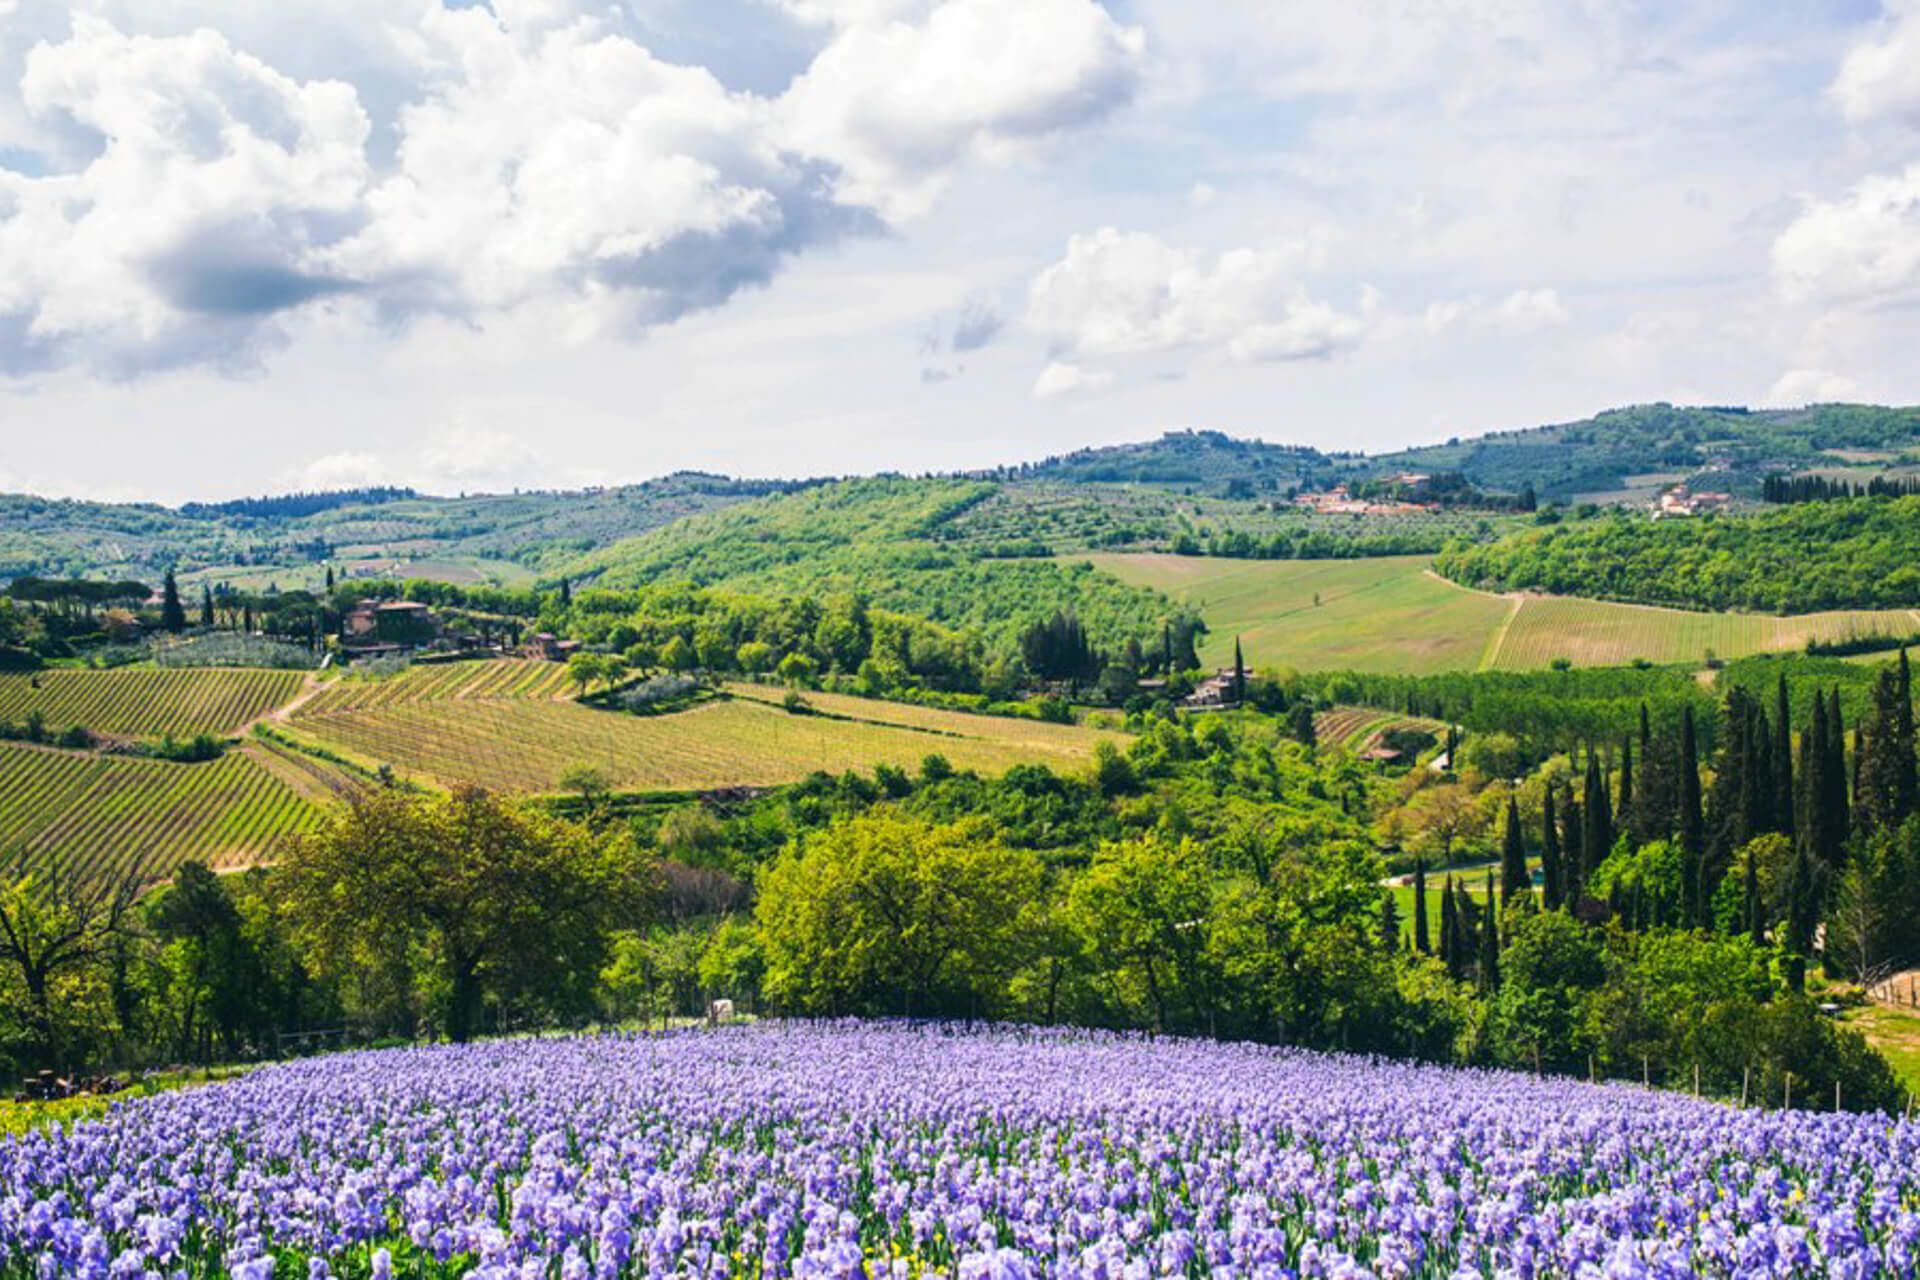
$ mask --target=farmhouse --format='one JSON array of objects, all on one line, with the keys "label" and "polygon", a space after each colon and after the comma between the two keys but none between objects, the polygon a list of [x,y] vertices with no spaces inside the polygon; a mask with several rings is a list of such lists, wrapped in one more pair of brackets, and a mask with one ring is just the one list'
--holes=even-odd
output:
[{"label": "farmhouse", "polygon": [[1182,705],[1190,709],[1207,709],[1222,708],[1235,705],[1236,672],[1232,669],[1223,669],[1201,681],[1183,701]]},{"label": "farmhouse", "polygon": [[1652,518],[1685,517],[1727,510],[1732,500],[1731,494],[1724,492],[1693,492],[1683,483],[1661,493],[1652,506]]},{"label": "farmhouse", "polygon": [[343,616],[340,635],[343,646],[359,650],[377,646],[390,649],[420,647],[435,639],[438,629],[430,609],[426,605],[409,601],[382,602],[363,599]]},{"label": "farmhouse", "polygon": [[557,638],[553,633],[541,632],[533,635],[523,646],[522,651],[524,656],[530,659],[556,662],[565,661],[581,648],[578,641]]}]

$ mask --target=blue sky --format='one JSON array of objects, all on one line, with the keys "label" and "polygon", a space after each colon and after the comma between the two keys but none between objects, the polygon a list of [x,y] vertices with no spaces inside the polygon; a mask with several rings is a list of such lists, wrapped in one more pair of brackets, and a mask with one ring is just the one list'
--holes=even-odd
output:
[{"label": "blue sky", "polygon": [[610,483],[691,466],[754,475],[966,468],[1195,425],[1330,448],[1370,449],[1567,418],[1643,399],[1790,405],[1828,398],[1920,402],[1920,1],[1816,4],[1379,0],[1365,5],[1251,0],[665,0],[661,3],[242,0],[0,0],[0,489],[163,500],[379,481],[447,491]]}]

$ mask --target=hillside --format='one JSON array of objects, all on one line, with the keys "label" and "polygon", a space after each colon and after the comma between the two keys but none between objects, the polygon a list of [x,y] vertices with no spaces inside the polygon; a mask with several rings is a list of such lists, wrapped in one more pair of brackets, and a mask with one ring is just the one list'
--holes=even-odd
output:
[{"label": "hillside", "polygon": [[[1526,429],[1497,431],[1365,459],[1363,469],[1458,470],[1483,488],[1510,492],[1530,482],[1542,497],[1566,500],[1581,496],[1625,500],[1658,483],[1678,483],[1704,474],[1713,487],[1757,497],[1761,477],[1770,470],[1795,470],[1850,463],[1860,467],[1862,480],[1884,466],[1920,458],[1920,409],[1834,404],[1787,410],[1676,406],[1662,403],[1609,410],[1581,420]],[[1631,484],[1632,477],[1646,477],[1646,484]]]},{"label": "hillside", "polygon": [[1841,608],[1910,609],[1920,605],[1920,500],[1920,496],[1817,502],[1770,509],[1748,518],[1652,521],[1624,513],[1522,532],[1490,545],[1456,547],[1440,557],[1436,567],[1459,582],[1492,589],[1521,589],[1695,609],[1744,610],[1785,613]]},{"label": "hillside", "polygon": [[999,492],[993,483],[972,480],[879,478],[838,482],[698,516],[583,556],[564,571],[587,584],[621,589],[676,579],[767,595],[860,595],[880,607],[983,633],[996,649],[1009,649],[1022,626],[1060,610],[1073,610],[1101,645],[1115,648],[1129,639],[1157,637],[1167,619],[1182,612],[1160,594],[1127,586],[1084,565],[1035,559],[999,559],[940,540],[944,528]]},{"label": "hillside", "polygon": [[1338,670],[1407,674],[1481,670],[1541,670],[1561,659],[1583,668],[1643,662],[1699,665],[1709,659],[1803,650],[1810,640],[1831,644],[1867,636],[1904,638],[1920,631],[1920,616],[1907,609],[1822,611],[1788,616],[1659,608],[1600,600],[1526,595],[1503,596],[1463,587],[1436,575],[1425,557],[1384,557],[1347,561],[1243,561],[1156,555],[1105,555],[1092,558],[1100,569],[1138,587],[1160,591],[1206,618],[1210,631],[1199,656],[1208,664],[1226,664],[1238,639],[1250,664],[1308,672]]},{"label": "hillside", "polygon": [[338,561],[344,575],[433,577],[453,581],[513,581],[585,550],[695,514],[796,486],[787,482],[744,481],[693,473],[680,473],[644,483],[602,490],[437,497],[407,495],[380,500],[325,503],[260,500],[173,509],[151,504],[113,504],[0,494],[0,579],[24,576],[130,576],[151,579],[171,565],[186,579],[226,582],[248,589],[318,586],[322,561]]}]

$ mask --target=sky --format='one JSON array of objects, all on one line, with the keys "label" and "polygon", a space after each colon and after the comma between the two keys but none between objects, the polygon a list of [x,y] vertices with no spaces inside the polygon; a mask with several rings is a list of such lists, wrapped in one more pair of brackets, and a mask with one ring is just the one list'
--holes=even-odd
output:
[{"label": "sky", "polygon": [[762,477],[972,468],[1194,427],[1326,448],[1371,450],[1574,418],[1624,403],[1920,403],[1920,0],[803,0],[67,0],[0,0],[0,491],[162,502],[387,482],[443,493],[623,483],[688,468]]}]

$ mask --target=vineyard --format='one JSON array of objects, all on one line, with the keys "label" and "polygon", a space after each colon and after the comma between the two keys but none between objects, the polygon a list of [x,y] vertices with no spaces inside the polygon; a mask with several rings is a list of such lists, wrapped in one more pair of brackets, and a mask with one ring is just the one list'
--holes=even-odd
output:
[{"label": "vineyard", "polygon": [[186,736],[202,733],[226,735],[292,699],[306,679],[300,672],[282,670],[194,668],[170,669],[125,668],[110,670],[52,670],[31,674],[0,673],[0,720],[20,723],[37,710],[52,729],[80,726],[103,734],[141,737]]},{"label": "vineyard", "polygon": [[1368,707],[1336,706],[1315,715],[1315,736],[1319,744],[1357,752],[1365,749],[1384,733],[1397,729],[1415,730],[1431,734],[1438,738],[1444,737],[1448,726],[1442,721],[1419,717],[1412,717]]},{"label": "vineyard", "polygon": [[802,715],[741,698],[710,702],[673,715],[642,717],[592,710],[572,703],[548,700],[471,699],[393,703],[366,710],[320,713],[303,706],[292,723],[296,730],[372,765],[389,764],[400,774],[447,785],[466,782],[501,790],[551,793],[570,766],[591,765],[622,790],[684,790],[791,782],[818,768],[835,772],[887,763],[911,768],[932,752],[944,755],[958,768],[998,772],[1017,763],[1038,762],[1065,768],[1082,766],[1104,734],[1094,730],[883,705],[885,715],[940,717],[950,730]]},{"label": "vineyard", "polygon": [[499,699],[548,699],[560,696],[568,686],[567,669],[559,663],[514,659],[415,665],[395,675],[346,675],[324,686],[298,708],[302,715],[329,715],[419,703]]},{"label": "vineyard", "polygon": [[321,810],[263,766],[247,750],[233,751],[211,763],[186,765],[136,758],[64,752],[0,743],[0,849],[67,858],[84,874],[112,874],[136,865],[157,881],[189,857],[216,867],[237,867],[268,857],[292,835],[316,826]]}]

